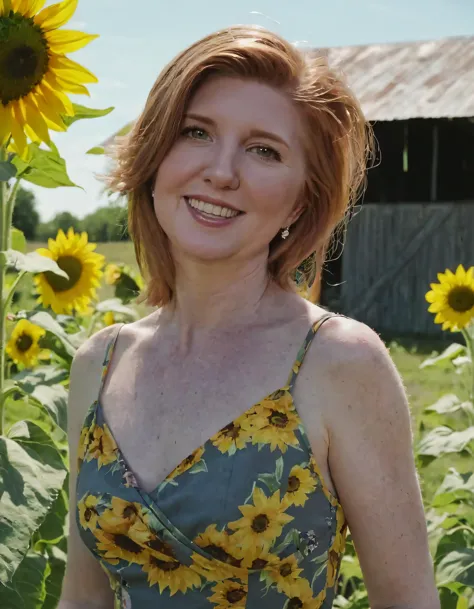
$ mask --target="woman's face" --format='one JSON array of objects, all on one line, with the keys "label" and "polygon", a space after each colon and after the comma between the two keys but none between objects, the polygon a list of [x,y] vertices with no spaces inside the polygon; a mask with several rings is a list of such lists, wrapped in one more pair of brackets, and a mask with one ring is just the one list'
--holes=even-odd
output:
[{"label": "woman's face", "polygon": [[269,243],[282,228],[291,224],[298,216],[298,197],[304,183],[305,167],[302,139],[302,125],[297,110],[286,96],[269,86],[250,80],[217,76],[209,79],[199,88],[189,103],[182,125],[181,134],[159,167],[154,188],[154,206],[157,219],[170,240],[173,256],[179,260],[188,257],[204,261],[232,259],[246,261],[264,255],[266,261]]}]

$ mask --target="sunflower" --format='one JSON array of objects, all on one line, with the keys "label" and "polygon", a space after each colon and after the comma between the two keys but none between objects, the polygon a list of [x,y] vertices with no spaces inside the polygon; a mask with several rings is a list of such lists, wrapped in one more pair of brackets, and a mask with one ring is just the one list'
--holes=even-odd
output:
[{"label": "sunflower", "polygon": [[40,248],[35,250],[40,254],[56,261],[59,267],[67,273],[68,279],[55,274],[49,271],[37,274],[34,279],[39,294],[38,301],[46,307],[50,306],[56,314],[71,313],[73,309],[80,313],[85,313],[91,300],[96,298],[96,289],[100,284],[102,273],[101,268],[105,260],[103,256],[94,252],[96,245],[88,242],[88,237],[87,233],[76,234],[71,227],[66,235],[60,228],[56,240],[48,239],[48,248]]},{"label": "sunflower", "polygon": [[111,285],[115,285],[120,278],[121,274],[121,268],[116,264],[111,263],[106,266],[104,273],[104,277],[106,284]]},{"label": "sunflower", "polygon": [[317,485],[314,477],[309,470],[304,468],[299,465],[295,465],[291,470],[288,479],[286,492],[282,501],[288,505],[303,506],[306,502],[309,494],[311,494],[315,489]]},{"label": "sunflower", "polygon": [[470,267],[466,272],[463,265],[459,265],[454,275],[448,268],[444,273],[438,273],[439,284],[430,284],[431,290],[425,295],[426,299],[430,304],[428,311],[436,314],[435,323],[443,324],[442,330],[450,329],[452,332],[461,330],[467,326],[474,318],[474,267]]},{"label": "sunflower", "polygon": [[79,517],[80,523],[83,529],[88,529],[92,531],[97,527],[99,515],[97,510],[97,506],[99,498],[92,495],[85,495],[78,503]]},{"label": "sunflower", "polygon": [[266,549],[257,546],[242,553],[243,558],[242,562],[242,566],[251,570],[262,571],[272,568],[279,562],[279,557],[275,554],[271,553]]},{"label": "sunflower", "polygon": [[59,30],[74,14],[79,0],[68,0],[43,8],[47,0],[0,0],[0,146],[4,145],[11,136],[14,143],[14,148],[22,156],[27,146],[27,137],[36,142],[50,142],[49,129],[60,131],[67,130],[61,116],[74,116],[73,106],[67,93],[90,95],[84,84],[97,82],[97,78],[85,68],[64,55],[82,48],[98,36],[70,30]]},{"label": "sunflower", "polygon": [[15,363],[20,363],[27,367],[34,367],[37,363],[39,358],[49,357],[49,352],[40,348],[39,341],[46,333],[44,329],[36,325],[25,319],[21,319],[15,326],[13,330],[9,341],[6,346],[6,351]]},{"label": "sunflower", "polygon": [[135,520],[135,521],[128,531],[128,536],[134,541],[148,551],[150,555],[162,561],[167,561],[174,562],[178,561],[171,545],[159,537],[157,533],[151,529],[146,521],[146,517]]},{"label": "sunflower", "polygon": [[143,519],[141,504],[129,502],[114,496],[111,500],[111,507],[104,511],[99,521],[100,528],[109,533],[119,533],[128,534],[130,529],[137,521]]},{"label": "sunflower", "polygon": [[242,423],[243,430],[247,433],[253,444],[270,444],[271,452],[278,448],[281,452],[285,453],[288,446],[297,446],[299,442],[294,432],[297,430],[301,422],[299,417],[294,408],[291,396],[288,392],[280,392],[282,395],[274,399],[267,398],[255,406]]},{"label": "sunflower", "polygon": [[166,477],[165,481],[170,481],[191,468],[200,461],[205,450],[204,447],[200,447],[194,451],[185,459]]},{"label": "sunflower", "polygon": [[245,609],[248,591],[247,585],[228,580],[217,584],[211,590],[215,593],[207,599],[216,605],[215,609],[236,609],[238,608]]},{"label": "sunflower", "polygon": [[[125,533],[115,532],[110,533],[105,531],[100,528],[97,528],[92,531],[97,540],[96,549],[100,554],[102,559],[111,564],[116,565],[122,560],[131,563],[142,565],[147,564],[150,558],[147,552],[138,544],[134,541]],[[98,524],[101,525],[101,517]]]},{"label": "sunflower", "polygon": [[282,592],[290,599],[285,606],[286,609],[320,609],[326,597],[326,590],[324,590],[317,595],[317,597],[313,597],[312,589],[308,581],[302,578],[282,584]]},{"label": "sunflower", "polygon": [[102,427],[97,425],[94,428],[86,459],[88,462],[96,459],[98,463],[98,469],[105,465],[111,464],[117,460],[117,454],[118,448],[113,437],[110,432],[108,427],[105,423]]},{"label": "sunflower", "polygon": [[347,529],[347,525],[342,509],[338,509],[336,515],[336,532],[333,543],[329,551],[327,570],[327,587],[333,587],[336,581],[339,569],[341,556],[344,551]]},{"label": "sunflower", "polygon": [[188,588],[201,587],[201,579],[197,573],[185,565],[174,559],[170,560],[163,560],[151,555],[149,561],[141,567],[148,575],[148,582],[150,586],[155,584],[158,585],[161,593],[168,587],[170,591],[170,597],[179,591],[185,593]]},{"label": "sunflower", "polygon": [[78,471],[84,460],[87,450],[89,444],[89,440],[91,432],[87,426],[84,426],[81,431],[78,447],[77,458],[77,463]]},{"label": "sunflower", "polygon": [[293,517],[284,513],[286,506],[280,502],[280,491],[278,490],[268,499],[260,488],[254,487],[252,498],[254,505],[247,504],[239,506],[239,509],[244,516],[238,520],[228,523],[229,528],[235,531],[233,535],[233,541],[241,547],[243,551],[253,549],[255,545],[260,548],[267,549],[271,546],[275,539],[281,534],[283,526],[292,520]]},{"label": "sunflower", "polygon": [[294,555],[291,555],[278,561],[278,563],[269,565],[265,570],[273,581],[275,582],[279,591],[282,592],[284,588],[287,588],[293,583],[299,579],[299,576],[303,569],[298,567],[297,561]]},{"label": "sunflower", "polygon": [[236,452],[236,450],[244,448],[249,438],[248,433],[243,431],[241,424],[244,419],[245,421],[245,416],[243,415],[223,428],[218,433],[211,437],[212,444],[223,454],[227,453],[232,454]]},{"label": "sunflower", "polygon": [[103,319],[105,326],[110,326],[114,324],[115,322],[115,317],[113,312],[111,311],[109,311],[104,314]]},{"label": "sunflower", "polygon": [[200,554],[193,553],[192,557],[193,561],[191,568],[209,581],[220,581],[230,578],[238,578],[243,581],[247,581],[247,574],[246,570],[241,568],[241,550],[232,543],[233,536],[224,531],[218,531],[215,524],[210,524],[203,533],[201,533],[194,539],[194,543],[201,548],[215,560],[210,560]]}]

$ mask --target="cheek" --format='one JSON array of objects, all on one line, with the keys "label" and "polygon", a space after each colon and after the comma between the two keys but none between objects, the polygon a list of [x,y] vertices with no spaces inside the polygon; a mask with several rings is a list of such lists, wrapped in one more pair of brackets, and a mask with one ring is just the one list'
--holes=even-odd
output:
[{"label": "cheek", "polygon": [[264,211],[275,213],[276,210],[280,210],[282,215],[288,214],[294,206],[298,199],[301,188],[300,180],[295,179],[294,175],[283,174],[274,173],[263,176],[261,174],[251,183],[252,197],[256,203],[258,208]]}]

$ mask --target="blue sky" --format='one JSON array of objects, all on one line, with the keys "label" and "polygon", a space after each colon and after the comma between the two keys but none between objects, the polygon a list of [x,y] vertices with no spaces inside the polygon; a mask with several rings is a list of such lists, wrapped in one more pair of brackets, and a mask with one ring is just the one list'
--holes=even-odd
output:
[{"label": "blue sky", "polygon": [[160,70],[180,50],[206,34],[232,24],[258,24],[278,32],[292,42],[299,41],[315,47],[433,39],[450,36],[474,35],[474,0],[200,0],[80,0],[78,10],[67,28],[100,34],[100,38],[81,51],[73,54],[73,58],[92,70],[99,77],[99,84],[90,86],[91,97],[78,96],[73,100],[93,108],[115,107],[114,112],[105,118],[78,122],[65,134],[55,134],[55,141],[67,163],[71,179],[85,190],[70,188],[48,189],[34,187],[42,220],[47,221],[60,211],[69,210],[80,218],[108,201],[100,197],[101,185],[94,176],[105,168],[103,159],[84,154],[88,149],[98,144],[138,115],[144,104],[147,94]]}]

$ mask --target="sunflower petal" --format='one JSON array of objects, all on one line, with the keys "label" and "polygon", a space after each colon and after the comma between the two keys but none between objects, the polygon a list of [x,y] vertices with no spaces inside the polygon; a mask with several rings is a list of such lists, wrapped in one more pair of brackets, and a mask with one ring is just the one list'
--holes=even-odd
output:
[{"label": "sunflower petal", "polygon": [[78,63],[64,56],[52,54],[50,57],[49,68],[55,72],[58,76],[72,81],[78,83],[97,83],[98,79],[92,72]]},{"label": "sunflower petal", "polygon": [[24,157],[23,156],[27,151],[27,140],[23,129],[25,124],[26,120],[18,103],[14,104],[14,102],[11,106],[13,118],[11,125],[12,136],[18,149],[20,156]]},{"label": "sunflower petal", "polygon": [[41,27],[43,31],[47,31],[62,27],[74,14],[77,8],[78,0],[64,0],[63,2],[46,7],[38,14],[34,18],[35,23]]},{"label": "sunflower petal", "polygon": [[[466,272],[466,280],[467,282],[472,283],[474,282],[474,266],[471,266]],[[474,284],[472,287],[474,288]]]},{"label": "sunflower petal", "polygon": [[9,108],[4,106],[0,102],[0,146],[5,144],[11,133],[11,125],[12,119],[11,112]]},{"label": "sunflower petal", "polygon": [[97,35],[93,35],[71,30],[54,30],[46,33],[46,38],[48,41],[51,51],[55,53],[67,53],[76,51],[82,48],[100,36]]},{"label": "sunflower petal", "polygon": [[22,108],[23,115],[25,116],[26,124],[34,133],[37,137],[31,139],[42,142],[49,143],[50,139],[48,128],[39,109],[34,97],[30,95],[23,98],[19,101],[19,104]]},{"label": "sunflower petal", "polygon": [[90,93],[86,87],[73,81],[57,76],[56,80],[58,84],[62,89],[71,93],[77,94],[81,94],[90,97]]},{"label": "sunflower petal", "polygon": [[72,103],[67,96],[60,91],[53,88],[44,78],[42,82],[37,88],[44,98],[48,106],[50,106],[57,114],[59,118],[62,114],[69,116],[74,115],[74,109]]},{"label": "sunflower petal", "polygon": [[66,127],[62,121],[60,114],[50,99],[45,97],[41,91],[37,91],[35,96],[35,100],[37,104],[39,110],[43,116],[48,127],[52,128],[56,131],[65,131]]},{"label": "sunflower petal", "polygon": [[25,10],[24,15],[31,18],[32,17],[36,14],[42,9],[46,2],[46,0],[25,0],[25,3],[27,7]]}]

